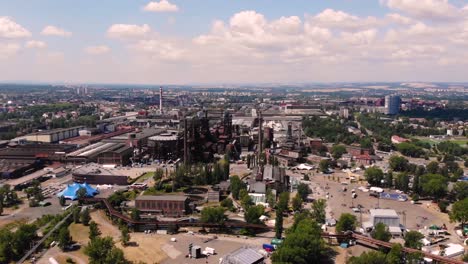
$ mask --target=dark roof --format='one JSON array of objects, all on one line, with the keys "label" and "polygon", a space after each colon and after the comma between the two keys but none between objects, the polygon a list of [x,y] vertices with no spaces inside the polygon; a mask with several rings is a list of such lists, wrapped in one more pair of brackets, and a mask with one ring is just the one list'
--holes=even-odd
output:
[{"label": "dark roof", "polygon": [[143,196],[139,196],[134,200],[144,200],[163,201],[184,201],[188,199],[188,197],[180,195],[141,195]]}]

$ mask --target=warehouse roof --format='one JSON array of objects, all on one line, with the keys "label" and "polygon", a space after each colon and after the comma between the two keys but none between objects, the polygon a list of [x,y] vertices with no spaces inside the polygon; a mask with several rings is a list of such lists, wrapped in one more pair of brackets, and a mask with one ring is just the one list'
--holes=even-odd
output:
[{"label": "warehouse roof", "polygon": [[257,263],[265,258],[262,255],[252,248],[242,247],[230,253],[224,257],[222,262],[220,263],[228,264],[226,263],[232,264],[236,264],[240,263],[245,264]]},{"label": "warehouse roof", "polygon": [[370,209],[370,214],[371,216],[384,217],[395,217],[399,218],[399,217],[396,211],[391,209]]},{"label": "warehouse roof", "polygon": [[188,199],[188,197],[180,195],[141,195],[143,196],[139,196],[134,200],[145,200],[164,201],[184,201]]}]

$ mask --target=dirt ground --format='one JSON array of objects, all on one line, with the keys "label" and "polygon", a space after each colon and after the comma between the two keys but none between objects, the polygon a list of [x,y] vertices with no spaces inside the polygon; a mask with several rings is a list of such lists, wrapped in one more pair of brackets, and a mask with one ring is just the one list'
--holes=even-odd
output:
[{"label": "dirt ground", "polygon": [[137,262],[141,261],[148,264],[159,263],[163,262],[167,257],[165,253],[162,248],[166,244],[170,237],[162,235],[155,235],[140,233],[130,233],[130,245],[124,248],[119,241],[115,245],[123,250],[126,258],[131,261]]}]

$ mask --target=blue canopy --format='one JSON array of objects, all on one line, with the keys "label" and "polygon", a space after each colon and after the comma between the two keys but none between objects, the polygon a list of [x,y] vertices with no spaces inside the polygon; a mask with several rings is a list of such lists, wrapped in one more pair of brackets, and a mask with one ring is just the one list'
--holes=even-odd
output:
[{"label": "blue canopy", "polygon": [[67,199],[75,200],[79,197],[77,197],[77,193],[79,189],[84,188],[86,191],[86,196],[88,197],[92,197],[98,193],[99,193],[98,190],[90,186],[90,185],[86,183],[80,184],[78,183],[68,184],[67,186],[63,191],[57,194],[58,197],[64,196]]}]

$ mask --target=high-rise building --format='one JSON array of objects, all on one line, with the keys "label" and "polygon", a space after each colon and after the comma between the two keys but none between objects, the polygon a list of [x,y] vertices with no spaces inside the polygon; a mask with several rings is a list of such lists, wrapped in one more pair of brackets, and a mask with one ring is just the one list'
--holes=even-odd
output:
[{"label": "high-rise building", "polygon": [[401,99],[399,96],[395,95],[388,95],[386,96],[385,97],[385,113],[389,115],[395,115],[399,113]]},{"label": "high-rise building", "polygon": [[160,114],[163,114],[163,89],[164,88],[160,87],[160,97],[159,95],[160,99],[159,97],[160,101],[160,107],[159,105]]},{"label": "high-rise building", "polygon": [[349,117],[349,109],[345,107],[341,107],[340,109],[340,113],[339,114],[341,118],[348,119]]}]

